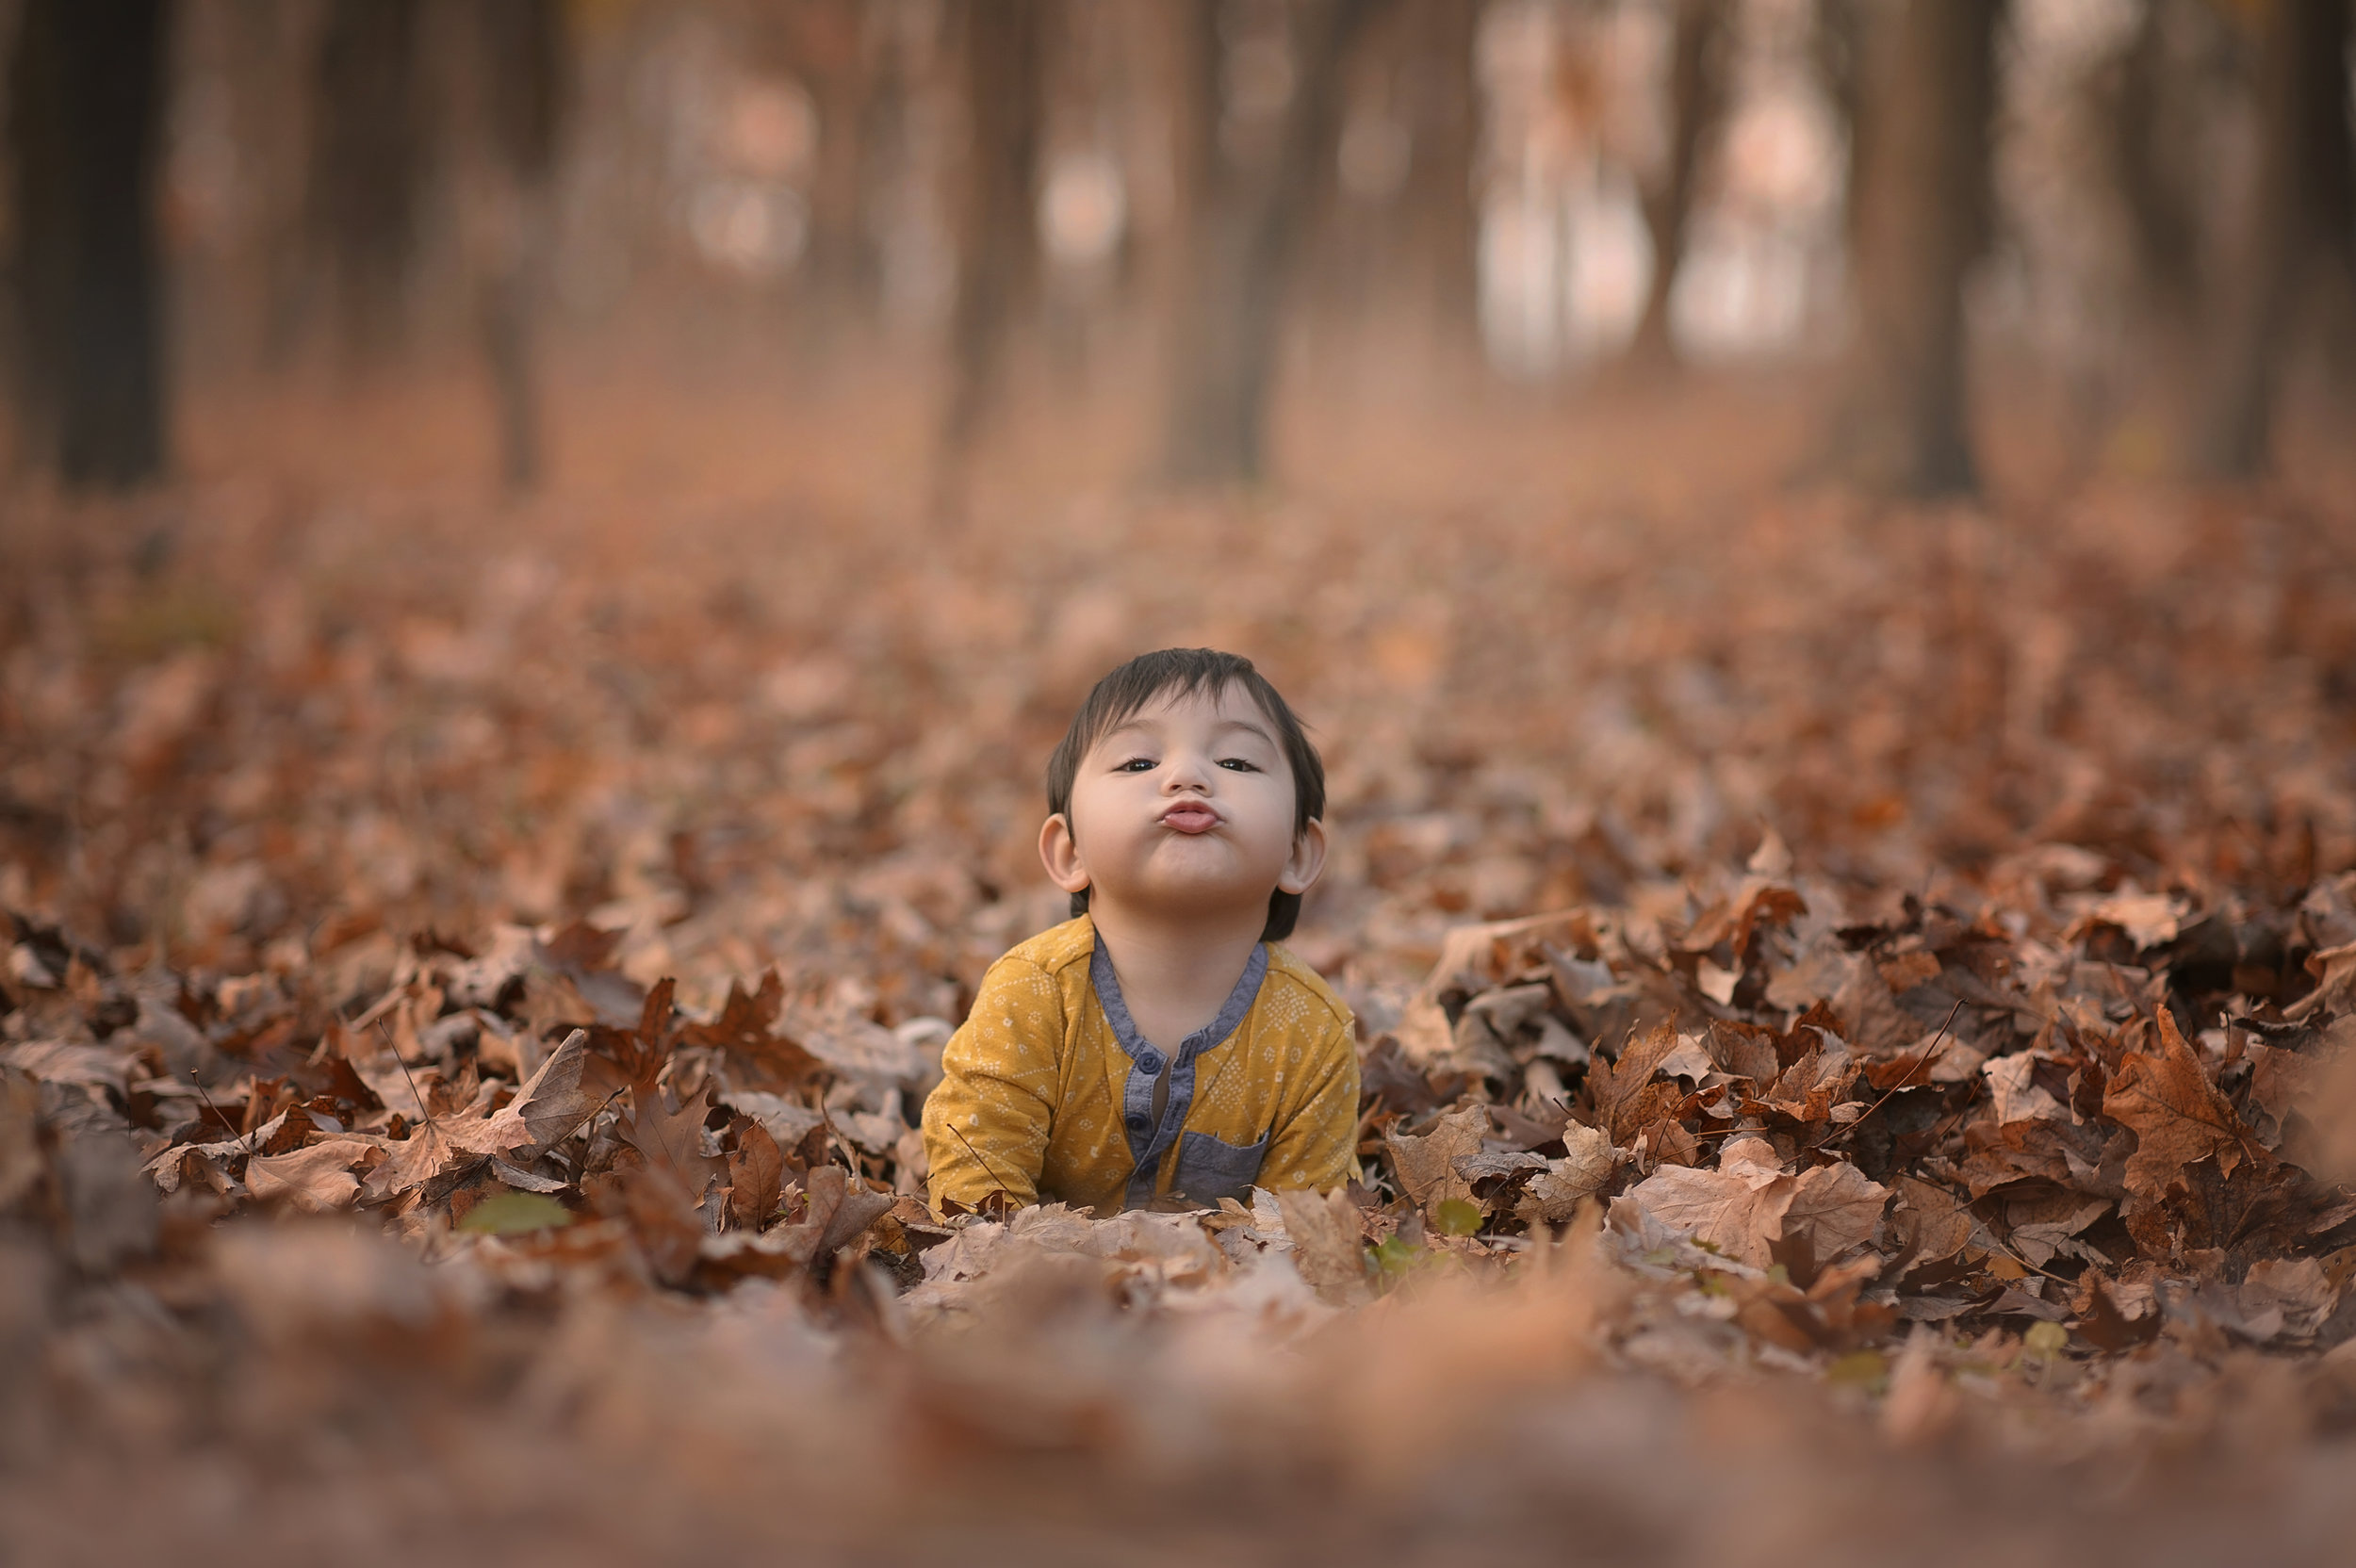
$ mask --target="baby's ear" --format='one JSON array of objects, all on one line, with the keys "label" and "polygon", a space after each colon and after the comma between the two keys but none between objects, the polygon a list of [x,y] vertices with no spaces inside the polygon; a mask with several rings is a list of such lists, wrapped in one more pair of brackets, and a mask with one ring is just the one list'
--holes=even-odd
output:
[{"label": "baby's ear", "polygon": [[1304,892],[1315,883],[1321,872],[1327,854],[1326,835],[1321,820],[1313,818],[1306,823],[1296,837],[1291,853],[1278,881],[1278,890],[1295,895]]},{"label": "baby's ear", "polygon": [[1090,879],[1065,812],[1049,816],[1041,828],[1039,845],[1040,858],[1050,880],[1067,893],[1079,893],[1089,886]]}]

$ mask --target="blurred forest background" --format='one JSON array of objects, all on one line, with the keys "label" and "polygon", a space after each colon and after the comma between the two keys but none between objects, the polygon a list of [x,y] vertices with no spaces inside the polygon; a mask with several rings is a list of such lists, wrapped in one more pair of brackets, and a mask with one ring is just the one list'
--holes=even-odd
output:
[{"label": "blurred forest background", "polygon": [[2010,442],[2021,483],[2049,488],[2092,471],[2243,479],[2341,448],[2356,368],[2356,178],[2351,178],[2348,7],[2340,0],[1274,0],[1006,1],[382,0],[11,0],[0,12],[7,49],[9,471],[107,485],[222,471],[297,427],[316,453],[376,452],[410,473],[489,471],[512,487],[788,468],[820,439],[787,433],[794,405],[859,407],[857,425],[954,508],[975,459],[1010,444],[1064,489],[1140,478],[1243,482],[1335,454],[1271,433],[1387,412],[1547,408],[1665,369],[1773,386],[1815,413],[1791,470],[1922,494],[1972,490]]}]

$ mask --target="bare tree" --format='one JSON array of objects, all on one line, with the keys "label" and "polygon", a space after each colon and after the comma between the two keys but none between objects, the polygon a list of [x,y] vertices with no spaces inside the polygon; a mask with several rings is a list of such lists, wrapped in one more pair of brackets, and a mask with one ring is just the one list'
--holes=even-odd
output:
[{"label": "bare tree", "polygon": [[15,266],[25,409],[32,441],[73,484],[122,488],[157,477],[166,463],[166,399],[156,189],[164,105],[167,16],[161,0],[29,0],[21,12],[9,95],[19,244]]},{"label": "bare tree", "polygon": [[[1406,177],[1396,206],[1399,230],[1391,266],[1397,301],[1411,321],[1428,329],[1442,358],[1476,359],[1480,352],[1478,274],[1478,212],[1474,182],[1481,135],[1474,53],[1483,8],[1477,0],[1413,0],[1390,7],[1383,27],[1398,55],[1397,88],[1399,114],[1409,134]],[[1355,47],[1363,53],[1374,39],[1370,36]]]},{"label": "bare tree", "polygon": [[2259,163],[2250,222],[2241,250],[2218,277],[2213,298],[2213,341],[2200,431],[2200,458],[2204,472],[2220,480],[2250,477],[2267,465],[2275,391],[2291,330],[2323,262],[2336,263],[2346,277],[2356,272],[2356,172],[2352,172],[2348,55],[2350,9],[2345,0],[2268,0],[2250,8],[2260,35],[2256,102],[2259,119]]},{"label": "bare tree", "polygon": [[2200,228],[2195,195],[2193,104],[2186,102],[2192,86],[2171,57],[2168,35],[2176,0],[2146,0],[2135,34],[2118,65],[2110,117],[2112,170],[2144,283],[2176,313],[2192,306],[2199,294]]},{"label": "bare tree", "polygon": [[812,93],[818,119],[818,140],[810,188],[810,225],[807,270],[810,289],[822,305],[816,322],[826,325],[867,312],[876,268],[873,245],[865,227],[863,181],[871,172],[870,108],[879,84],[863,30],[868,8],[859,0],[805,0],[791,12],[788,33],[792,67]]},{"label": "bare tree", "polygon": [[1298,0],[1261,11],[1281,17],[1283,47],[1289,58],[1289,87],[1278,104],[1242,106],[1222,92],[1221,0],[1189,0],[1183,12],[1187,122],[1180,139],[1186,210],[1186,253],[1171,326],[1163,464],[1166,477],[1180,482],[1233,482],[1257,479],[1264,466],[1265,425],[1283,299],[1319,162],[1333,154],[1339,111],[1341,62],[1350,42],[1373,9],[1373,0]]},{"label": "bare tree", "polygon": [[966,103],[970,132],[958,258],[958,285],[952,324],[952,386],[944,416],[941,441],[942,486],[954,488],[999,380],[1008,325],[1035,281],[1038,270],[1037,193],[1047,0],[969,0],[965,14]]},{"label": "bare tree", "polygon": [[339,333],[348,359],[361,362],[380,356],[397,342],[405,322],[404,296],[417,247],[425,173],[425,133],[418,86],[422,0],[330,0],[315,68],[308,204],[314,242],[332,281]]},{"label": "bare tree", "polygon": [[1845,398],[1835,429],[1834,466],[1870,486],[1923,495],[1971,492],[1979,482],[1967,423],[1963,286],[1989,237],[1991,223],[1990,125],[1997,87],[1996,44],[2003,0],[1896,0],[1862,20],[1854,126],[1857,181],[1852,189],[1852,240],[1858,334]]},{"label": "bare tree", "polygon": [[552,216],[549,210],[565,91],[565,42],[562,0],[473,0],[485,112],[483,127],[497,171],[498,220],[481,317],[483,346],[496,390],[503,480],[511,490],[527,490],[538,482],[543,463],[542,419],[534,354],[535,300],[545,286]]},{"label": "bare tree", "polygon": [[1667,83],[1668,136],[1661,165],[1643,193],[1643,207],[1655,260],[1643,314],[1630,347],[1631,358],[1662,364],[1676,358],[1668,314],[1685,248],[1689,219],[1705,143],[1722,118],[1726,98],[1728,0],[1676,0]]}]

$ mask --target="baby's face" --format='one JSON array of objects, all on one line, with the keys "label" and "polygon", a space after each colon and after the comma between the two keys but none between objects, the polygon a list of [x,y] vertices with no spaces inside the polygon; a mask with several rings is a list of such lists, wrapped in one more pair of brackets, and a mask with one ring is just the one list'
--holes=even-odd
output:
[{"label": "baby's face", "polygon": [[1060,870],[1051,853],[1048,869],[1070,890],[1090,887],[1092,907],[1102,901],[1159,916],[1263,909],[1272,890],[1304,891],[1322,860],[1322,826],[1294,834],[1295,783],[1274,726],[1240,688],[1177,697],[1153,703],[1100,739],[1083,758],[1073,783],[1070,813],[1071,863]]}]

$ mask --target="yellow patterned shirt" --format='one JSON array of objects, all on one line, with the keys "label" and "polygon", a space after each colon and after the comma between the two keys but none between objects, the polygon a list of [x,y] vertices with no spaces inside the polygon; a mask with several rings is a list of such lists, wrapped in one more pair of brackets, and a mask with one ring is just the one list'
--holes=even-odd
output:
[{"label": "yellow patterned shirt", "polygon": [[[1085,914],[1023,943],[990,967],[967,1020],[944,1048],[942,1080],[926,1100],[922,1119],[934,1210],[952,1199],[972,1208],[998,1189],[1019,1203],[1059,1200],[1107,1214],[1173,1196],[1212,1207],[1224,1196],[1249,1201],[1250,1187],[1332,1189],[1354,1175],[1359,1080],[1350,1013],[1318,975],[1280,945],[1261,943],[1217,1020],[1188,1037],[1170,1059],[1137,1034],[1090,920]],[[1166,1075],[1159,1119],[1154,1118],[1157,1080]]]}]

